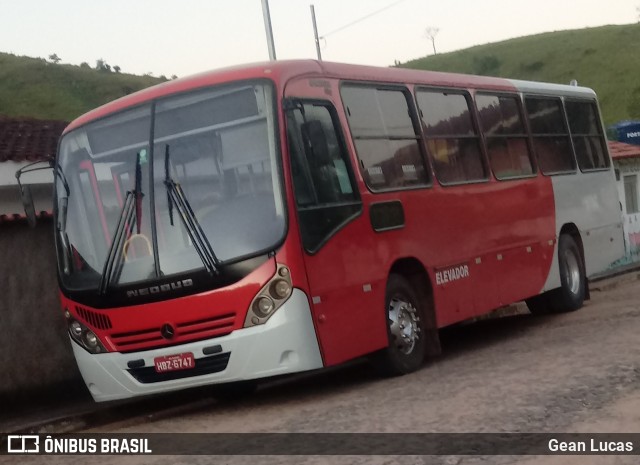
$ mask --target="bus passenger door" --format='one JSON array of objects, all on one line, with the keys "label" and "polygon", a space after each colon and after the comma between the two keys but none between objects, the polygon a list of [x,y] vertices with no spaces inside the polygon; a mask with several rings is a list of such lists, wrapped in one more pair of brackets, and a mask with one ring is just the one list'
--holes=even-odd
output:
[{"label": "bus passenger door", "polygon": [[[287,130],[291,169],[299,228],[314,320],[325,365],[332,365],[384,347],[386,343],[386,328],[380,302],[384,301],[384,289],[374,283],[377,270],[370,224],[363,212],[363,207],[350,163],[336,111],[329,101],[289,99],[287,103]],[[376,312],[376,302],[381,310]]]}]

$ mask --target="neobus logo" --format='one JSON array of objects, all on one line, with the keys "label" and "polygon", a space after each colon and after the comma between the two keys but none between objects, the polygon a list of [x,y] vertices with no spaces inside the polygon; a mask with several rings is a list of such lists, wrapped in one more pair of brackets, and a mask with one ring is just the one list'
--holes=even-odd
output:
[{"label": "neobus logo", "polygon": [[154,286],[132,290],[127,291],[127,298],[156,294],[173,291],[193,286],[193,279],[186,279],[178,281],[164,284],[158,286]]}]

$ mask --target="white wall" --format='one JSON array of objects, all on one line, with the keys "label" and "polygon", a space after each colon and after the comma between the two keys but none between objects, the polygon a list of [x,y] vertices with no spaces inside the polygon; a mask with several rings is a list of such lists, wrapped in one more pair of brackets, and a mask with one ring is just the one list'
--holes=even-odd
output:
[{"label": "white wall", "polygon": [[[634,261],[640,261],[640,213],[627,214],[627,209],[624,182],[625,175],[630,175],[634,174],[637,176],[636,191],[640,195],[640,158],[621,159],[614,161],[614,165],[620,174],[620,178],[617,182],[617,186],[620,200],[622,207],[623,225],[625,241],[625,252],[628,259]],[[640,197],[637,202],[640,204]]]}]

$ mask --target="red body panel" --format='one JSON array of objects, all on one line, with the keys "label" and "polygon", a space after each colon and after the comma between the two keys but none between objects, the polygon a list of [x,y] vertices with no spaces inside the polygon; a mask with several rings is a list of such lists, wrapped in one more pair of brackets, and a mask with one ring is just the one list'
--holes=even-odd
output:
[{"label": "red body panel", "polygon": [[[362,214],[337,233],[314,255],[304,254],[309,284],[309,292],[316,302],[312,306],[325,363],[329,366],[387,346],[386,324],[384,317],[385,286],[390,269],[398,259],[409,257],[417,258],[427,270],[434,293],[437,324],[441,327],[485,313],[492,309],[539,293],[545,282],[553,258],[555,230],[554,198],[551,179],[540,176],[504,183],[492,178],[486,182],[454,186],[441,186],[436,182],[429,188],[375,194],[369,191],[360,173],[356,168],[356,178],[363,202]],[[333,79],[301,78],[287,84],[285,96],[331,101],[338,111],[353,167],[359,165],[354,145],[349,137],[348,123],[340,98],[340,81]],[[373,231],[368,217],[371,203],[398,199],[403,205],[406,224],[402,229],[379,233]],[[469,277],[438,284],[435,273],[463,265],[468,267]],[[492,87],[504,91],[516,91],[505,84],[492,81]],[[451,86],[461,83],[442,79],[433,84]],[[367,76],[367,81],[378,80],[378,74]]]},{"label": "red body panel", "polygon": [[[279,106],[280,142],[283,154],[284,181],[288,207],[288,235],[275,260],[290,267],[293,286],[304,290],[308,295],[325,365],[332,365],[386,347],[387,341],[384,303],[387,278],[394,263],[401,258],[414,257],[426,268],[433,291],[437,321],[440,327],[487,312],[493,308],[537,294],[543,287],[553,259],[555,228],[554,197],[550,178],[540,176],[502,183],[491,177],[487,182],[445,187],[434,181],[430,188],[374,194],[368,190],[358,169],[358,161],[340,98],[340,80],[362,80],[404,84],[413,91],[413,84],[516,92],[508,81],[500,79],[408,70],[376,68],[304,61],[295,63],[279,62],[225,70],[170,82],[123,98],[93,111],[70,124],[67,131],[106,115],[158,97],[234,80],[268,78],[276,84],[278,103],[285,96],[319,99],[332,102],[338,113],[363,204],[362,213],[341,229],[313,255],[305,253],[301,245],[291,179],[283,110]],[[250,301],[276,270],[274,260],[270,260],[243,280],[224,289],[163,302],[96,312],[110,317],[113,330],[94,329],[108,350],[136,350],[157,345],[155,338],[163,324],[171,323],[179,329],[171,344],[194,339],[196,333],[202,338],[218,336],[242,327]],[[402,229],[379,233],[373,231],[369,217],[370,203],[398,199],[403,205],[406,224]],[[459,279],[445,279],[455,268],[467,266],[468,275]],[[62,297],[62,303],[77,317],[76,305]]]},{"label": "red body panel", "polygon": [[[61,295],[62,304],[74,317],[91,328],[109,351],[127,352],[183,343],[225,335],[243,327],[247,311],[252,300],[261,288],[275,273],[275,263],[273,259],[269,260],[242,280],[230,286],[213,291],[152,303],[106,310],[93,309],[73,302]],[[161,335],[161,327],[169,323],[175,330],[175,336],[168,341]],[[111,329],[103,329],[109,325]]]}]

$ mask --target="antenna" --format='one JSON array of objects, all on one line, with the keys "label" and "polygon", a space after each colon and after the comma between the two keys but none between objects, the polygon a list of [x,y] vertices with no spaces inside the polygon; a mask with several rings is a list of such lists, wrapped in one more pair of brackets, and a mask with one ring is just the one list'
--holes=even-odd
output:
[{"label": "antenna", "polygon": [[316,20],[315,9],[313,4],[311,4],[310,7],[312,19],[314,34],[316,48],[317,54],[317,58],[321,61],[322,59],[319,40]]},{"label": "antenna", "polygon": [[269,57],[271,61],[276,61],[276,54],[271,22],[270,12],[269,7],[268,0],[262,0],[263,15],[265,26],[265,31],[266,33],[269,52]]}]

